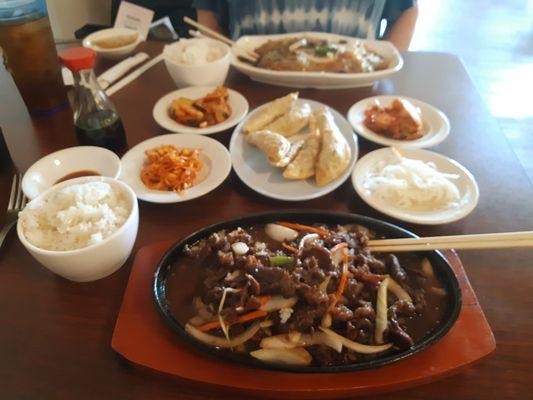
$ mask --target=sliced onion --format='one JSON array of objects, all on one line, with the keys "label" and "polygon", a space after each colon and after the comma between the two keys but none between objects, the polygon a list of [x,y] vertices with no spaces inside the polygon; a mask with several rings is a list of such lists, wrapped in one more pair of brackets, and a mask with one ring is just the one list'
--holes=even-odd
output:
[{"label": "sliced onion", "polygon": [[400,300],[404,300],[412,303],[412,299],[408,292],[404,289],[393,279],[389,277],[389,278],[385,279],[388,280],[388,290],[392,293]]},{"label": "sliced onion", "polygon": [[289,46],[289,51],[293,52],[299,48],[307,45],[307,39],[305,38],[303,38],[295,42]]},{"label": "sliced onion", "polygon": [[277,335],[264,338],[261,340],[260,345],[261,348],[280,349],[288,349],[298,347],[298,343],[300,338],[295,342],[291,341],[287,334],[280,334],[282,335]]},{"label": "sliced onion", "polygon": [[343,346],[354,351],[358,353],[365,354],[373,354],[382,352],[387,350],[394,345],[391,343],[376,346],[366,345],[356,342],[350,340],[346,338],[327,328],[320,327],[321,330],[327,334],[337,339],[341,342]]},{"label": "sliced onion", "polygon": [[444,288],[435,286],[431,288],[431,291],[436,294],[440,296],[446,296],[447,294],[446,290]]},{"label": "sliced onion", "polygon": [[224,348],[229,348],[236,347],[244,343],[252,338],[258,331],[261,327],[261,322],[256,322],[249,328],[245,331],[239,335],[229,340],[223,337],[215,336],[201,331],[189,324],[185,324],[185,330],[192,336],[196,339],[206,344],[213,346]]},{"label": "sliced onion", "polygon": [[236,255],[244,255],[249,252],[249,248],[247,244],[243,242],[236,242],[231,245],[231,247],[232,249]]},{"label": "sliced onion", "polygon": [[[299,332],[291,332],[288,334],[284,334],[268,337],[261,340],[260,345],[262,348],[277,349],[289,349],[299,347],[304,347],[314,345],[324,345],[332,348],[339,353],[342,351],[342,342],[336,338],[330,336],[322,332],[315,332],[312,334],[302,334]],[[298,335],[296,340],[292,340],[291,335],[295,336],[296,333]]]},{"label": "sliced onion", "polygon": [[214,316],[214,314],[209,309],[207,305],[203,303],[199,297],[195,297],[193,301],[194,307],[196,308],[198,315],[202,318],[207,321],[213,320]]},{"label": "sliced onion", "polygon": [[279,310],[285,308],[291,308],[295,305],[297,301],[297,297],[286,298],[279,296],[272,296],[268,301],[258,309],[269,312]]},{"label": "sliced onion", "polygon": [[315,240],[319,238],[320,237],[318,234],[314,233],[309,233],[311,234],[307,234],[300,239],[299,246],[298,246],[300,249],[304,247],[306,242],[310,240]]},{"label": "sliced onion", "polygon": [[300,347],[295,348],[287,349],[277,349],[263,348],[255,351],[249,352],[251,356],[258,359],[262,361],[277,363],[287,364],[292,365],[298,365],[305,366],[310,364],[312,360],[312,356],[304,349]]},{"label": "sliced onion", "polygon": [[327,328],[331,327],[332,323],[332,317],[330,313],[329,312],[325,314],[324,314],[321,321],[321,326]]},{"label": "sliced onion", "polygon": [[265,233],[272,239],[279,242],[290,241],[294,240],[298,237],[298,233],[296,230],[272,223],[268,223],[270,224],[265,225]]},{"label": "sliced onion", "polygon": [[426,258],[424,258],[421,263],[421,266],[423,274],[427,277],[425,278],[434,278],[434,271],[432,265],[428,259]]},{"label": "sliced onion", "polygon": [[336,266],[340,264],[343,260],[346,249],[348,245],[344,242],[338,244],[331,248],[330,253],[331,251],[331,257],[334,265]]},{"label": "sliced onion", "polygon": [[292,331],[288,333],[288,338],[291,343],[298,343],[302,335],[301,332],[296,331]]},{"label": "sliced onion", "polygon": [[387,278],[380,282],[377,292],[376,309],[375,334],[375,342],[379,344],[384,344],[383,336],[384,332],[387,327],[388,323],[387,314],[388,309],[387,304],[387,288],[391,278]]},{"label": "sliced onion", "polygon": [[324,293],[327,294],[327,288],[331,279],[331,275],[328,275],[324,280],[319,286],[319,290]]},{"label": "sliced onion", "polygon": [[205,319],[198,315],[195,316],[189,319],[188,323],[192,325],[197,326],[201,325],[207,322]]}]

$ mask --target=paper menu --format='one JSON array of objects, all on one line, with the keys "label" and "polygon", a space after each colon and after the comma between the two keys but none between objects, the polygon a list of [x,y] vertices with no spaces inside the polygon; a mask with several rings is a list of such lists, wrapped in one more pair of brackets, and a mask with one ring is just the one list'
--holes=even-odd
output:
[{"label": "paper menu", "polygon": [[115,21],[114,27],[128,28],[137,31],[145,40],[148,34],[154,14],[154,11],[123,0],[120,4]]}]

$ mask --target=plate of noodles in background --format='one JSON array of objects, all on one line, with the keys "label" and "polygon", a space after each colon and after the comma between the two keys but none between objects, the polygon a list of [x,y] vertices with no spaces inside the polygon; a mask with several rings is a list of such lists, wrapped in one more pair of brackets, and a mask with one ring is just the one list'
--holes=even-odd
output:
[{"label": "plate of noodles in background", "polygon": [[210,134],[226,130],[238,124],[248,113],[249,107],[246,98],[236,91],[224,87],[206,86],[189,87],[173,91],[159,99],[153,109],[153,116],[158,125],[172,132],[181,133]]},{"label": "plate of noodles in background", "polygon": [[119,179],[130,185],[140,200],[156,203],[173,203],[187,201],[201,196],[215,189],[225,180],[231,169],[231,160],[228,150],[216,140],[203,136],[191,134],[168,134],[149,139],[138,144],[129,150],[122,158],[122,169]]},{"label": "plate of noodles in background", "polygon": [[479,190],[473,175],[459,163],[449,158],[427,150],[403,148],[399,150],[392,148],[382,148],[367,154],[358,161],[352,174],[352,183],[359,196],[369,205],[379,211],[396,219],[417,224],[430,225],[449,223],[463,218],[472,212],[478,204]]}]

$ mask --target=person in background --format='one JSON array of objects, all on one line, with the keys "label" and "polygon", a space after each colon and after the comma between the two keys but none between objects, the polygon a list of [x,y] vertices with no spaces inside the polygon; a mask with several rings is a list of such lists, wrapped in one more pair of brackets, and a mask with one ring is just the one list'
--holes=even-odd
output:
[{"label": "person in background", "polygon": [[235,39],[243,35],[283,33],[287,32],[320,31],[368,39],[376,38],[390,40],[399,50],[407,50],[413,34],[418,14],[416,0],[255,0],[193,0],[192,4],[197,10],[198,22]]}]

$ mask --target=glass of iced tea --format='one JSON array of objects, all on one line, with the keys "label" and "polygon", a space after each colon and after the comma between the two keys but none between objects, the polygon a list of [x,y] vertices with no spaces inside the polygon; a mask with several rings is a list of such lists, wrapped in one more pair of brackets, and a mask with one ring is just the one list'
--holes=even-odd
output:
[{"label": "glass of iced tea", "polygon": [[46,6],[46,0],[0,0],[0,60],[3,52],[3,61],[12,76],[29,111],[33,115],[44,115],[53,113],[67,104],[66,93],[62,79],[61,72]]}]

